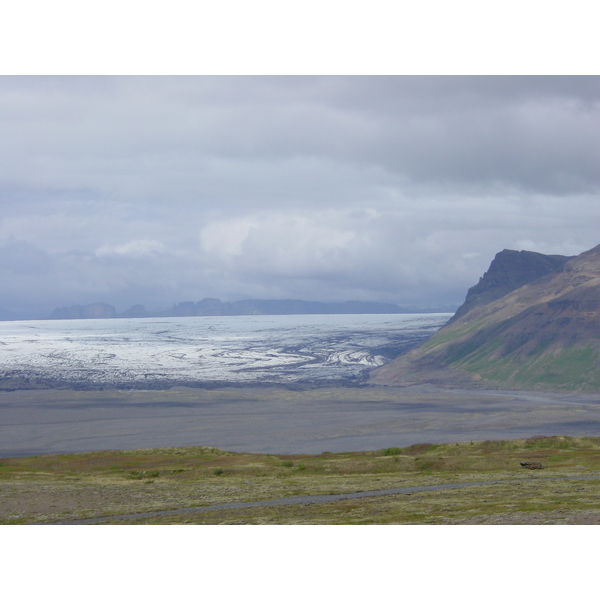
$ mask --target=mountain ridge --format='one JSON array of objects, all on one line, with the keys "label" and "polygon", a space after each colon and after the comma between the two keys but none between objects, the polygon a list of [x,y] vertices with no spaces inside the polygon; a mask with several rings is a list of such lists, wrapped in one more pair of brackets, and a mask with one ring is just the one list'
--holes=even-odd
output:
[{"label": "mountain ridge", "polygon": [[310,314],[401,314],[439,312],[439,310],[411,309],[388,303],[351,301],[332,303],[298,300],[263,300],[257,299],[223,302],[217,298],[205,298],[197,302],[190,301],[174,304],[170,309],[159,311],[147,311],[142,304],[135,305],[121,313],[117,313],[114,306],[103,303],[97,303],[56,308],[49,314],[48,319],[124,318],[172,317],[183,316],[230,316],[253,315],[287,315]]},{"label": "mountain ridge", "polygon": [[451,321],[457,320],[473,308],[492,302],[519,288],[548,274],[558,272],[568,260],[575,256],[551,255],[546,255],[536,252],[505,249],[496,254],[489,267],[477,284],[469,289],[464,303],[457,310]]},{"label": "mountain ridge", "polygon": [[534,280],[488,303],[470,308],[456,319],[452,319],[433,336],[411,351],[373,372],[370,379],[371,383],[389,385],[430,382],[444,385],[489,387],[504,389],[533,389],[591,391],[600,390],[600,245],[568,260],[557,270]]}]

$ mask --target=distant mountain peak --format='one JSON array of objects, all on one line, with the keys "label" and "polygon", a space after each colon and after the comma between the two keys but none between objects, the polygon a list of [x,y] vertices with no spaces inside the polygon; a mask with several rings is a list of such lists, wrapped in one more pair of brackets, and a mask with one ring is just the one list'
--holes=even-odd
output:
[{"label": "distant mountain peak", "polygon": [[50,315],[48,319],[86,319],[109,318],[114,318],[117,316],[115,307],[105,303],[99,302],[86,305],[75,305],[68,307],[55,308]]},{"label": "distant mountain peak", "polygon": [[173,317],[202,316],[263,315],[333,314],[391,314],[423,312],[436,312],[431,310],[404,309],[395,304],[387,303],[358,301],[334,302],[322,302],[298,300],[269,300],[253,299],[230,302],[223,302],[217,298],[205,298],[199,302],[187,301],[175,304],[168,310],[148,312],[143,305],[138,304],[120,314],[116,313],[115,307],[104,303],[97,303],[86,305],[76,305],[54,309],[48,319],[59,319],[114,318]]}]

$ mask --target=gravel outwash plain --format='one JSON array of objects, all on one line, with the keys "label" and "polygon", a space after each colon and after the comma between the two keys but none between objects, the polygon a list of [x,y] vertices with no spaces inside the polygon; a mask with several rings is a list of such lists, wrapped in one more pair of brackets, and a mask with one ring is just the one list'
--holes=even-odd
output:
[{"label": "gravel outwash plain", "polygon": [[0,457],[108,450],[129,450],[160,447],[211,446],[231,451],[258,453],[311,453],[373,450],[393,446],[403,447],[424,442],[435,443],[523,438],[540,435],[600,436],[600,395],[584,394],[577,395],[441,389],[429,384],[404,388],[367,386],[347,387],[339,386],[291,389],[281,386],[228,387],[212,389],[178,387],[167,390],[21,390],[0,393]]}]

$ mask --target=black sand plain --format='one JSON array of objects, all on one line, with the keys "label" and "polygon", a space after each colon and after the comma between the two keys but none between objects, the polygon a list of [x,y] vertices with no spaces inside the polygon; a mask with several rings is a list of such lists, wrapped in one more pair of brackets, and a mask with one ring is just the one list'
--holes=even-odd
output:
[{"label": "black sand plain", "polygon": [[528,438],[537,435],[600,436],[600,394],[571,394],[444,389],[425,384],[405,388],[361,385],[352,387],[326,386],[304,389],[290,389],[283,386],[198,388],[180,386],[167,389],[121,389],[99,390],[50,389],[0,391],[0,457],[23,456],[91,451],[192,446],[214,446],[228,451],[275,454],[317,454],[325,452],[362,451],[415,444]]}]

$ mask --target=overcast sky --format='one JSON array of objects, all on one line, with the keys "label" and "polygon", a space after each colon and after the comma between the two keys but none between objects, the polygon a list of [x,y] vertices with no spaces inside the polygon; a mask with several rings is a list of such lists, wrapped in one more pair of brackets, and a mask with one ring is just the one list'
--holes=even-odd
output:
[{"label": "overcast sky", "polygon": [[505,248],[574,255],[600,243],[598,224],[600,213],[600,77],[581,77],[318,76],[8,77],[0,78],[0,309],[46,313],[56,306],[105,301],[121,311],[138,302],[150,309],[207,297],[235,300],[245,298],[294,298],[325,301],[368,300],[427,306],[460,304],[497,252]]}]

